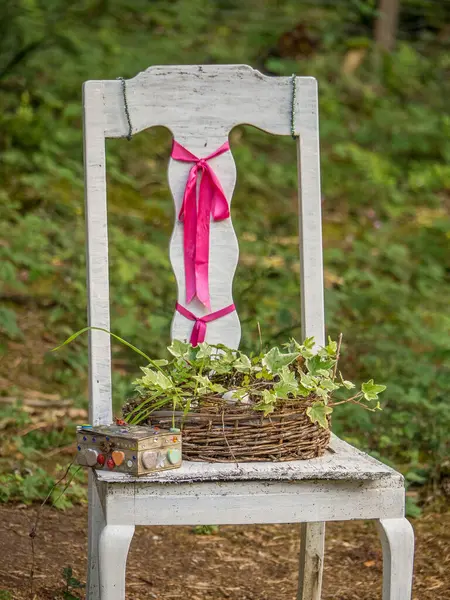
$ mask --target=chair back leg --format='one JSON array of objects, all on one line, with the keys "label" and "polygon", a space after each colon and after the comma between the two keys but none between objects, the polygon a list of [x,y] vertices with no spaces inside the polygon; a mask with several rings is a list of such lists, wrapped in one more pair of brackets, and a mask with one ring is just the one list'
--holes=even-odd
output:
[{"label": "chair back leg", "polygon": [[106,524],[103,511],[98,493],[97,487],[95,484],[93,473],[89,471],[88,492],[88,555],[86,595],[87,600],[100,600],[99,562],[98,561],[98,544],[101,533]]},{"label": "chair back leg", "polygon": [[302,523],[301,528],[300,554],[298,600],[320,600],[321,596],[324,553],[325,522],[312,522],[310,523]]}]

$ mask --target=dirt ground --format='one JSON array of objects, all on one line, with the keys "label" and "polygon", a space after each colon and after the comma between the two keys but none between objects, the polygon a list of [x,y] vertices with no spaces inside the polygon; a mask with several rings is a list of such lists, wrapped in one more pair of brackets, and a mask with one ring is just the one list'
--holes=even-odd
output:
[{"label": "dirt ground", "polygon": [[[215,535],[200,535],[185,527],[138,527],[129,554],[127,576],[127,600],[168,600],[174,598],[197,600],[294,600],[297,580],[297,559],[299,548],[299,527],[288,525],[264,526],[222,526]],[[52,509],[44,510],[35,543],[35,568],[33,597],[30,591],[31,554],[29,533],[35,516],[35,507],[3,506],[0,510],[1,589],[10,591],[16,600],[54,600],[63,598],[62,568],[72,565],[75,577],[85,582],[86,548],[86,507],[77,507],[62,513]],[[382,557],[381,550],[373,525],[367,522],[329,523],[327,530],[323,600],[381,600]],[[450,598],[450,513],[442,514],[429,514],[413,521],[417,543],[413,600],[446,600]],[[82,596],[78,590],[73,597]]]}]

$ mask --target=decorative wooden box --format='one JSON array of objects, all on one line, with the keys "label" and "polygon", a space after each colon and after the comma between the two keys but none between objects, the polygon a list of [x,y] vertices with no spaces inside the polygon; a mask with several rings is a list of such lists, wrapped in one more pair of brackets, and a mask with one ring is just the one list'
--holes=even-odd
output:
[{"label": "decorative wooden box", "polygon": [[162,470],[177,468],[181,466],[181,445],[182,437],[179,429],[162,429],[158,427],[132,426],[126,425],[111,425],[95,426],[85,425],[77,427],[77,461],[79,465],[135,475],[141,475]]}]

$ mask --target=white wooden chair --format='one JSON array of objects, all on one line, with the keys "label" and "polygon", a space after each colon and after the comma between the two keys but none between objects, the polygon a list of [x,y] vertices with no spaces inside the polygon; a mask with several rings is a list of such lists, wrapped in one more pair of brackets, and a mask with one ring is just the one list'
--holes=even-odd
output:
[{"label": "white wooden chair", "polygon": [[[379,525],[384,559],[383,600],[409,600],[411,592],[414,538],[412,528],[405,517],[403,476],[333,436],[330,448],[323,458],[283,463],[210,464],[185,462],[180,469],[138,478],[110,472],[91,472],[89,482],[89,556],[87,595],[88,600],[123,600],[125,596],[125,571],[128,550],[136,525],[188,525],[211,524],[302,523],[298,599],[307,600],[320,599],[324,549],[324,522],[333,520],[372,519]],[[209,155],[226,141],[231,128],[239,124],[250,124],[275,135],[290,135],[292,123],[297,140],[299,172],[299,216],[301,271],[301,300],[303,337],[314,336],[318,344],[324,343],[324,325],[317,87],[313,77],[267,77],[245,65],[222,66],[176,66],[152,67],[127,81],[87,81],[84,86],[84,111],[89,317],[90,325],[109,329],[109,305],[107,211],[105,173],[105,138],[125,137],[159,124],[168,127],[177,141],[200,158]],[[238,246],[231,219],[211,223],[209,282],[212,312],[232,303],[232,282],[238,257]],[[99,424],[112,422],[110,338],[106,333],[90,331],[90,423]],[[241,329],[236,311],[208,324],[207,341],[238,347]],[[184,267],[182,257],[183,224],[176,220],[169,250],[178,285],[178,302],[185,303]],[[210,160],[230,202],[237,174],[231,151]],[[169,182],[178,213],[191,163],[170,160]],[[193,323],[177,312],[173,319],[172,338],[188,339]],[[208,312],[196,299],[188,308],[200,317]],[[126,82],[128,107],[122,92]],[[295,99],[291,91],[296,84]]]}]

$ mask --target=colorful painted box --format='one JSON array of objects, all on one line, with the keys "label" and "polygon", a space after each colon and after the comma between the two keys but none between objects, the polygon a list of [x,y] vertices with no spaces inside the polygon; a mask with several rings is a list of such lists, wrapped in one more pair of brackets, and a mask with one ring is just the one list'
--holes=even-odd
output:
[{"label": "colorful painted box", "polygon": [[111,425],[95,426],[85,425],[77,427],[77,461],[79,465],[90,467],[97,469],[125,473],[132,475],[142,475],[163,470],[181,467],[181,447],[182,439],[180,430],[175,428],[169,430],[152,427],[121,425]]}]

